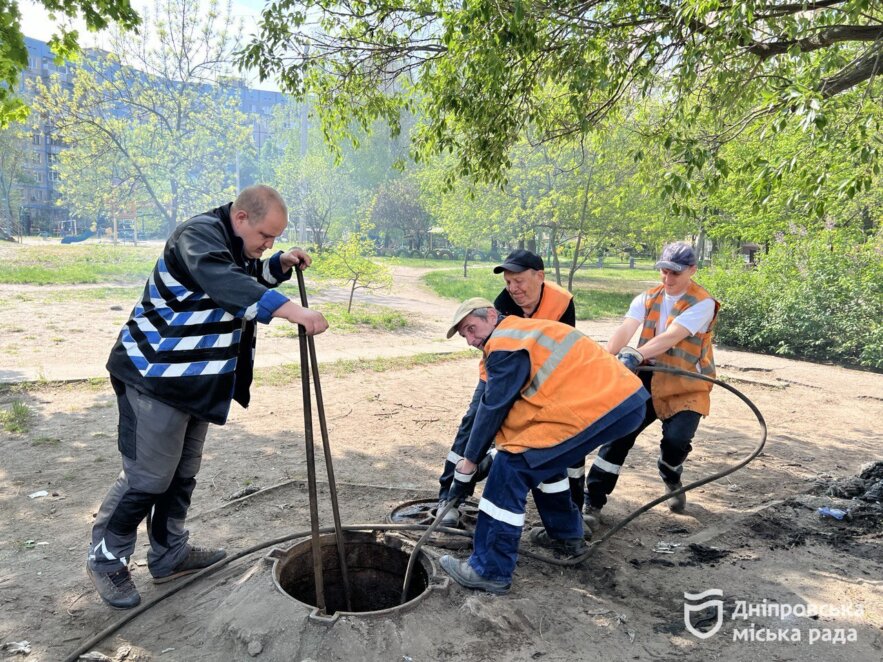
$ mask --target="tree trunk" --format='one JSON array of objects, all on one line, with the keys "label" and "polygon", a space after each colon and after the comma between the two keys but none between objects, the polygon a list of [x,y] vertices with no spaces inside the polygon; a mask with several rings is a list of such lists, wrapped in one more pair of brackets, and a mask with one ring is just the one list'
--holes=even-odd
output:
[{"label": "tree trunk", "polygon": [[358,279],[357,277],[352,279],[352,284],[349,296],[347,314],[350,314],[353,299],[354,291],[355,291]]}]

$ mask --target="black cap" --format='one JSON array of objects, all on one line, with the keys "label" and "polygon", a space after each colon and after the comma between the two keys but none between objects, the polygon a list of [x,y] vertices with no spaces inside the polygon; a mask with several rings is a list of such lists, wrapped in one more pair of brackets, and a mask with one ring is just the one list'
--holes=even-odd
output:
[{"label": "black cap", "polygon": [[532,269],[540,271],[544,270],[544,264],[542,258],[532,252],[522,249],[518,249],[511,252],[506,258],[504,263],[494,268],[493,273],[498,274],[504,271],[521,272],[528,269]]}]

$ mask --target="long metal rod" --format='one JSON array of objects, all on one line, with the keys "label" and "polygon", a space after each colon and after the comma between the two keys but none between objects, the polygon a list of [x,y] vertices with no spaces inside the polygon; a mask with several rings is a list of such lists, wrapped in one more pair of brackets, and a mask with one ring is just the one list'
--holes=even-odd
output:
[{"label": "long metal rod", "polygon": [[[328,485],[330,494],[341,578],[344,589],[346,606],[348,611],[352,611],[351,589],[349,580],[342,526],[340,517],[333,463],[327,426],[319,374],[318,361],[316,353],[314,339],[308,335],[307,341],[316,399],[316,404],[320,425],[325,464],[328,476]],[[302,307],[308,308],[307,296],[302,271],[296,267],[296,272]]]},{"label": "long metal rod", "polygon": [[305,452],[307,468],[311,531],[311,544],[317,608],[321,611],[325,612],[324,586],[318,515],[318,504],[313,437],[312,411],[308,367],[307,336],[303,325],[298,325],[298,330],[300,349],[301,375],[303,395],[303,402],[305,434]]}]

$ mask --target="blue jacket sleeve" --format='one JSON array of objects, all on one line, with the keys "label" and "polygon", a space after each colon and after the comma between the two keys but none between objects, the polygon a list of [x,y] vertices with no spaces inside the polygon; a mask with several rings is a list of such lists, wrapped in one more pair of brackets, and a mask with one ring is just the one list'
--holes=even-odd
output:
[{"label": "blue jacket sleeve", "polygon": [[464,457],[477,464],[493,443],[495,436],[516,400],[521,396],[521,391],[529,379],[531,367],[529,355],[523,350],[509,352],[500,351],[492,352],[485,362],[487,377],[486,386],[477,410]]}]

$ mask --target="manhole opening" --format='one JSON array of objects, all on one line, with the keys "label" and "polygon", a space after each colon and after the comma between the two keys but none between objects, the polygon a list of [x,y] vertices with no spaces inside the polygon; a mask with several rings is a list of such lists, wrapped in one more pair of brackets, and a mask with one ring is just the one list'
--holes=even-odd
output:
[{"label": "manhole opening", "polygon": [[[402,589],[410,553],[377,539],[373,534],[345,534],[344,546],[350,589],[352,609],[347,608],[336,543],[335,535],[319,537],[322,558],[325,605],[325,613],[331,615],[339,611],[353,613],[384,610],[400,606]],[[292,546],[278,562],[275,571],[278,584],[283,591],[300,602],[317,607],[311,540],[307,540]],[[407,602],[427,591],[430,582],[429,574],[423,563],[419,562],[414,564]]]}]

